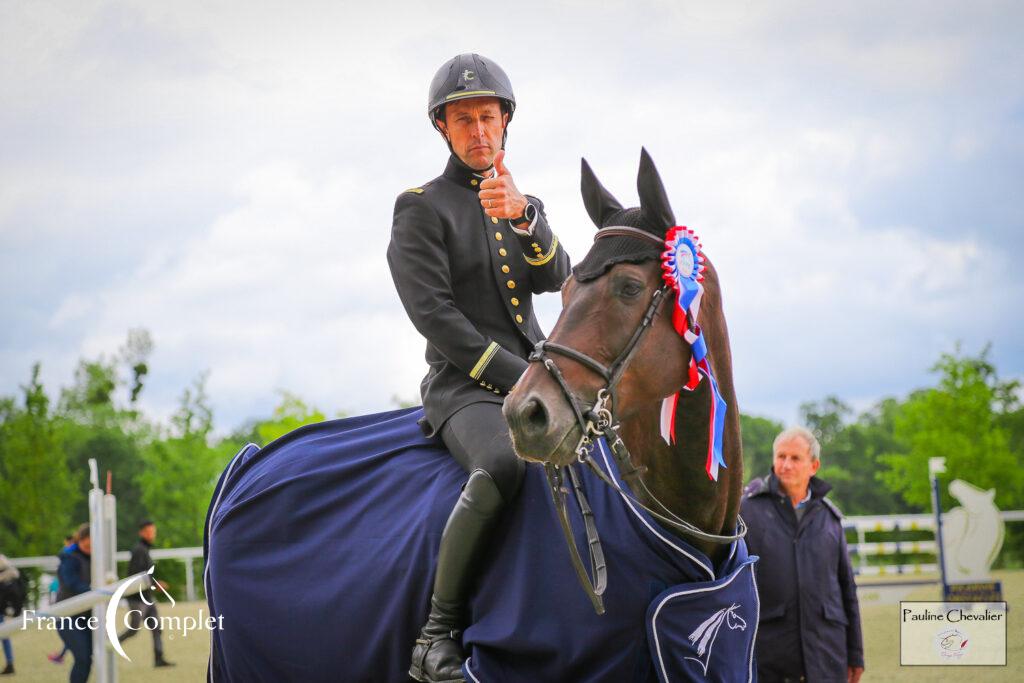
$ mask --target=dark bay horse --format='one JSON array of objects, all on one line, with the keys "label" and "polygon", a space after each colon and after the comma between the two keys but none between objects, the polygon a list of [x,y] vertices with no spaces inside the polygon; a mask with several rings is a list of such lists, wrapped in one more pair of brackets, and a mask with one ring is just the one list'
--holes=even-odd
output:
[{"label": "dark bay horse", "polygon": [[[673,298],[661,290],[660,241],[674,221],[656,171],[644,153],[639,179],[641,208],[623,211],[585,167],[583,186],[587,210],[602,229],[618,228],[623,235],[599,240],[563,289],[564,311],[551,338],[505,404],[520,454],[549,465],[527,467],[521,491],[495,533],[501,539],[484,565],[471,602],[471,624],[463,633],[466,681],[633,683],[750,680],[759,607],[750,558],[742,541],[734,541],[742,473],[738,420],[717,275],[707,262],[699,318],[709,351],[702,381],[680,394],[672,446],[660,436],[659,406],[693,378],[691,344],[679,336],[671,321]],[[261,448],[251,445],[239,451],[221,476],[207,515],[204,583],[211,613],[223,627],[211,631],[210,681],[407,682],[408,650],[426,613],[440,536],[465,474],[436,439],[425,437],[417,424],[421,408],[309,424]],[[579,585],[559,522],[563,514],[577,555],[592,547],[587,521],[600,536],[607,588],[600,597],[602,615]],[[725,464],[713,482],[706,473],[713,400],[726,404],[719,442]],[[580,457],[581,445],[593,468],[576,466],[568,492],[559,494],[544,473]],[[606,432],[584,444],[574,404],[585,421],[596,414]],[[616,432],[634,459],[621,458]],[[545,360],[561,374],[559,384]]]},{"label": "dark bay horse", "polygon": [[[650,507],[657,507],[654,497],[676,515],[713,534],[730,534],[736,528],[743,478],[739,416],[733,383],[731,353],[718,276],[710,260],[704,259],[704,290],[699,314],[717,386],[727,406],[721,447],[726,464],[717,482],[704,474],[711,400],[710,382],[701,382],[694,391],[679,394],[677,439],[673,445],[660,438],[659,424],[663,398],[679,391],[687,381],[692,349],[672,325],[671,300],[663,299],[621,376],[613,409],[621,425],[620,433],[635,461],[634,485],[644,471],[638,497]],[[562,286],[563,311],[547,341],[578,351],[608,367],[619,357],[642,322],[654,294],[665,285],[659,246],[647,247],[643,236],[625,233],[607,239],[639,242],[635,247],[610,245],[606,255],[594,254],[604,246],[599,240],[583,262],[588,281],[572,276]],[[518,455],[526,459],[563,465],[576,459],[575,448],[583,434],[566,394],[542,363],[531,366],[506,401],[504,410]],[[626,226],[659,236],[676,222],[655,165],[644,150],[638,178],[641,207],[624,210],[583,161],[582,193],[588,213],[601,231]],[[592,406],[608,379],[574,358],[555,354],[555,361],[573,398]],[[692,542],[714,560],[728,550],[726,545],[697,538]]]}]

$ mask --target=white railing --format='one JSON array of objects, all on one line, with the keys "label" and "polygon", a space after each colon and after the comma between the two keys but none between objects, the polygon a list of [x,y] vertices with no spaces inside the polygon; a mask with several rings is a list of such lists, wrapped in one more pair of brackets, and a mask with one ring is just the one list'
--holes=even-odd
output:
[{"label": "white railing", "polygon": [[[844,528],[857,530],[858,542],[849,544],[850,555],[855,557],[854,570],[857,575],[867,576],[938,573],[937,563],[874,565],[867,564],[867,557],[903,554],[936,554],[935,540],[865,542],[865,535],[872,532],[925,531],[934,532],[935,522],[932,514],[906,514],[901,515],[847,516],[843,519]],[[186,574],[186,596],[189,601],[196,600],[194,560],[202,557],[202,546],[166,549],[154,549],[149,553],[154,560],[172,559],[184,562]],[[55,556],[46,556],[11,558],[11,564],[20,568],[36,567],[49,572],[56,572],[59,561]],[[1000,512],[1003,522],[1024,522],[1024,510]],[[128,561],[131,555],[127,550],[115,553],[116,561]]]},{"label": "white railing", "polygon": [[[152,549],[149,554],[153,560],[173,559],[184,563],[186,576],[186,597],[188,601],[196,601],[195,572],[193,561],[198,558],[202,558],[202,547],[186,547],[182,548],[160,549]],[[43,556],[10,558],[10,563],[14,566],[20,568],[39,568],[43,571],[55,573],[59,564],[58,556]],[[127,562],[130,558],[130,552],[126,551],[115,552],[115,560]]]},{"label": "white railing", "polygon": [[[869,565],[866,559],[870,556],[925,554],[937,557],[937,546],[935,540],[865,542],[866,533],[891,533],[903,531],[924,531],[935,534],[935,517],[931,514],[903,514],[905,515],[845,516],[843,522],[844,529],[855,529],[858,542],[849,544],[849,551],[852,558],[854,572],[859,576],[917,575],[934,574],[937,581],[939,572],[937,561],[923,563],[880,565]],[[999,516],[1007,523],[1024,521],[1024,510],[1002,511]]]}]

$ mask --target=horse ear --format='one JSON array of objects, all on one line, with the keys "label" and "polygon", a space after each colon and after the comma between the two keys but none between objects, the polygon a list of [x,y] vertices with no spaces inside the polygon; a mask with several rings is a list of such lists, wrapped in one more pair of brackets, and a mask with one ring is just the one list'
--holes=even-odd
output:
[{"label": "horse ear", "polygon": [[621,205],[601,184],[585,159],[581,159],[581,191],[585,207],[592,220],[599,229],[604,226],[607,219],[613,214],[623,209]]},{"label": "horse ear", "polygon": [[653,161],[645,148],[642,148],[637,183],[642,215],[650,225],[662,229],[666,229],[675,225],[674,214],[670,205],[662,182]]}]

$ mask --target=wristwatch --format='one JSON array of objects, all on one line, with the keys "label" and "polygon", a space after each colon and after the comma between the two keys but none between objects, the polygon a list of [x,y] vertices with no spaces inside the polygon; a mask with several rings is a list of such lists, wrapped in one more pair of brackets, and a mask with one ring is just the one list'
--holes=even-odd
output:
[{"label": "wristwatch", "polygon": [[520,218],[511,221],[514,228],[521,230],[527,229],[534,221],[536,217],[536,208],[528,200],[523,214]]}]

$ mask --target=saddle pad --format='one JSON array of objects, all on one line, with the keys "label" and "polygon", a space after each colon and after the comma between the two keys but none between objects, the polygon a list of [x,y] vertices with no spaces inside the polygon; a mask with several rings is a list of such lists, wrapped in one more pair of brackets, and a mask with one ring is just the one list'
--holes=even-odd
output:
[{"label": "saddle pad", "polygon": [[747,556],[745,545],[739,542],[732,566],[736,568],[729,574],[715,581],[678,585],[663,592],[649,606],[646,619],[649,649],[660,683],[679,683],[689,681],[713,681],[730,682],[755,680],[753,653],[759,614],[759,604],[753,569],[757,556]]}]

